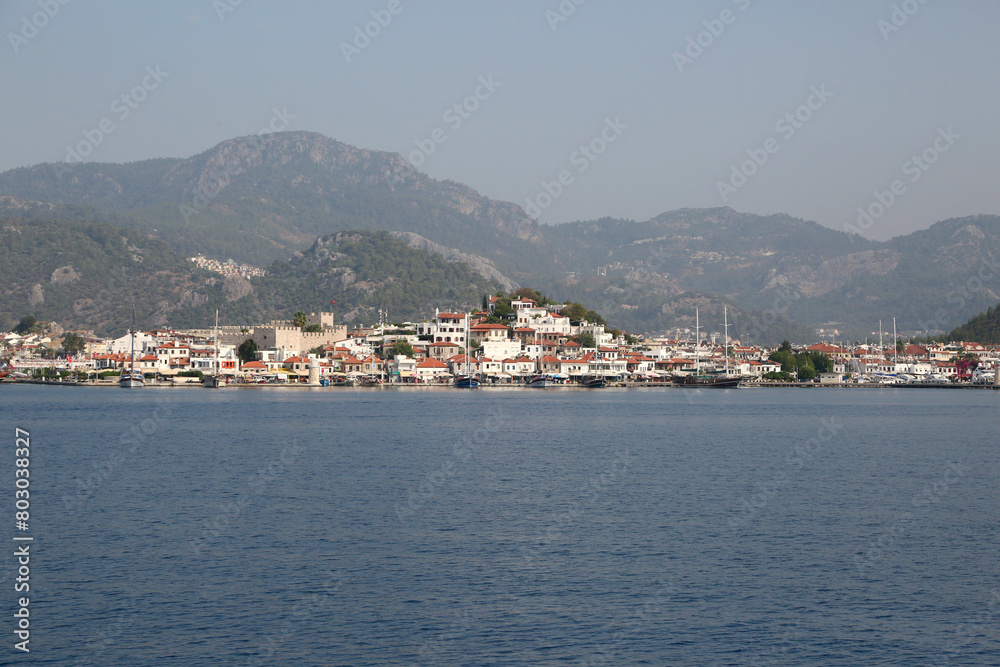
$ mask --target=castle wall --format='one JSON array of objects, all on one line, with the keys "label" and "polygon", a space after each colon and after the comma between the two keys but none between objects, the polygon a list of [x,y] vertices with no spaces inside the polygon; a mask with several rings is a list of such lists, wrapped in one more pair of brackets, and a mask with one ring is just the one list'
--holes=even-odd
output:
[{"label": "castle wall", "polygon": [[[259,348],[284,348],[304,353],[313,348],[329,344],[347,339],[347,325],[333,325],[333,313],[320,312],[307,315],[307,324],[318,324],[324,327],[323,331],[304,333],[290,321],[273,321],[266,325],[252,326],[249,332],[241,331],[246,327],[230,325],[218,327],[220,344],[239,345],[249,338],[253,339]],[[214,337],[214,328],[201,330],[193,330],[188,333],[209,338]]]},{"label": "castle wall", "polygon": [[259,348],[283,348],[295,350],[300,353],[304,353],[313,348],[330,344],[347,338],[347,328],[344,324],[327,328],[321,332],[302,332],[299,328],[292,326],[269,326],[255,327],[250,335],[243,334],[244,338],[249,337],[253,339]]}]

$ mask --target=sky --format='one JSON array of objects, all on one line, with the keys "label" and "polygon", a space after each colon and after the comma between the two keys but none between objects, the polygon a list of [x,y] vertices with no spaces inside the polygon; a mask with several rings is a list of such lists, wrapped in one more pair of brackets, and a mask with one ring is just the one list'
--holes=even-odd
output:
[{"label": "sky", "polygon": [[271,129],[315,131],[356,147],[399,153],[432,178],[462,181],[490,198],[516,202],[545,224],[610,217],[644,220],[677,208],[729,206],[744,213],[789,215],[878,239],[909,233],[950,217],[1000,213],[995,155],[1000,154],[1000,132],[997,128],[1000,4],[994,1],[884,0],[795,1],[709,0],[695,2],[579,0],[501,1],[385,0],[349,2],[238,0],[175,0],[164,2],[53,0],[5,0],[0,6],[0,138],[0,170],[65,160],[74,152],[86,161],[115,162],[196,155],[227,139]]}]

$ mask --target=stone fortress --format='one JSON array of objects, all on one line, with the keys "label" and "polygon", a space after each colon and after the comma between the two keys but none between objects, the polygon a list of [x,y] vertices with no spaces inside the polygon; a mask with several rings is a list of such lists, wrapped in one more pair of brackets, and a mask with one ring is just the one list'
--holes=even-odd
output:
[{"label": "stone fortress", "polygon": [[[219,326],[219,340],[221,344],[241,345],[248,338],[252,338],[260,349],[277,348],[304,351],[320,346],[347,339],[347,325],[335,325],[333,313],[322,312],[307,314],[306,326],[316,324],[322,326],[322,332],[304,332],[290,320],[278,320],[262,325],[251,326],[249,333],[244,326]],[[213,329],[191,331],[190,333],[210,337],[214,336]]]}]

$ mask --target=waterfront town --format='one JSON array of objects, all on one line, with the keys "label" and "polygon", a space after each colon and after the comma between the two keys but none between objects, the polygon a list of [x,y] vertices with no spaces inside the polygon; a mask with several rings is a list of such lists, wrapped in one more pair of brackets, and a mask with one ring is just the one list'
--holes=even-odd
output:
[{"label": "waterfront town", "polygon": [[[204,375],[220,375],[227,384],[452,384],[458,377],[473,376],[485,384],[516,384],[542,373],[572,385],[592,375],[623,384],[669,383],[675,377],[715,371],[752,382],[806,381],[820,384],[932,382],[993,384],[1000,348],[972,342],[921,344],[884,342],[770,347],[745,345],[725,333],[679,330],[676,336],[635,337],[562,314],[563,305],[540,306],[530,298],[511,298],[508,323],[497,322],[493,312],[498,297],[490,297],[487,309],[467,313],[437,311],[428,320],[353,328],[335,324],[332,312],[299,313],[296,321],[277,321],[249,327],[226,326],[195,330],[155,329],[108,339],[68,332],[57,335],[43,331],[0,334],[0,379],[13,380],[44,376],[111,384],[132,367],[153,384],[198,384]],[[76,352],[52,355],[70,336],[75,336]]]}]

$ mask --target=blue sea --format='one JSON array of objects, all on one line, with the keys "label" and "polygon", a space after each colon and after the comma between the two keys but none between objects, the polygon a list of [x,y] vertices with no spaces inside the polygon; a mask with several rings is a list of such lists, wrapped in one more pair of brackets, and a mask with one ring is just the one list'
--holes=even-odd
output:
[{"label": "blue sea", "polygon": [[[4,664],[79,665],[1000,665],[1000,461],[997,438],[1000,391],[813,389],[479,389],[383,388],[123,389],[3,385],[0,391],[7,457],[0,495],[8,498],[8,538],[31,535],[30,655],[14,650],[16,557],[4,560]],[[15,427],[30,432],[30,529],[21,533],[14,526]]]}]

